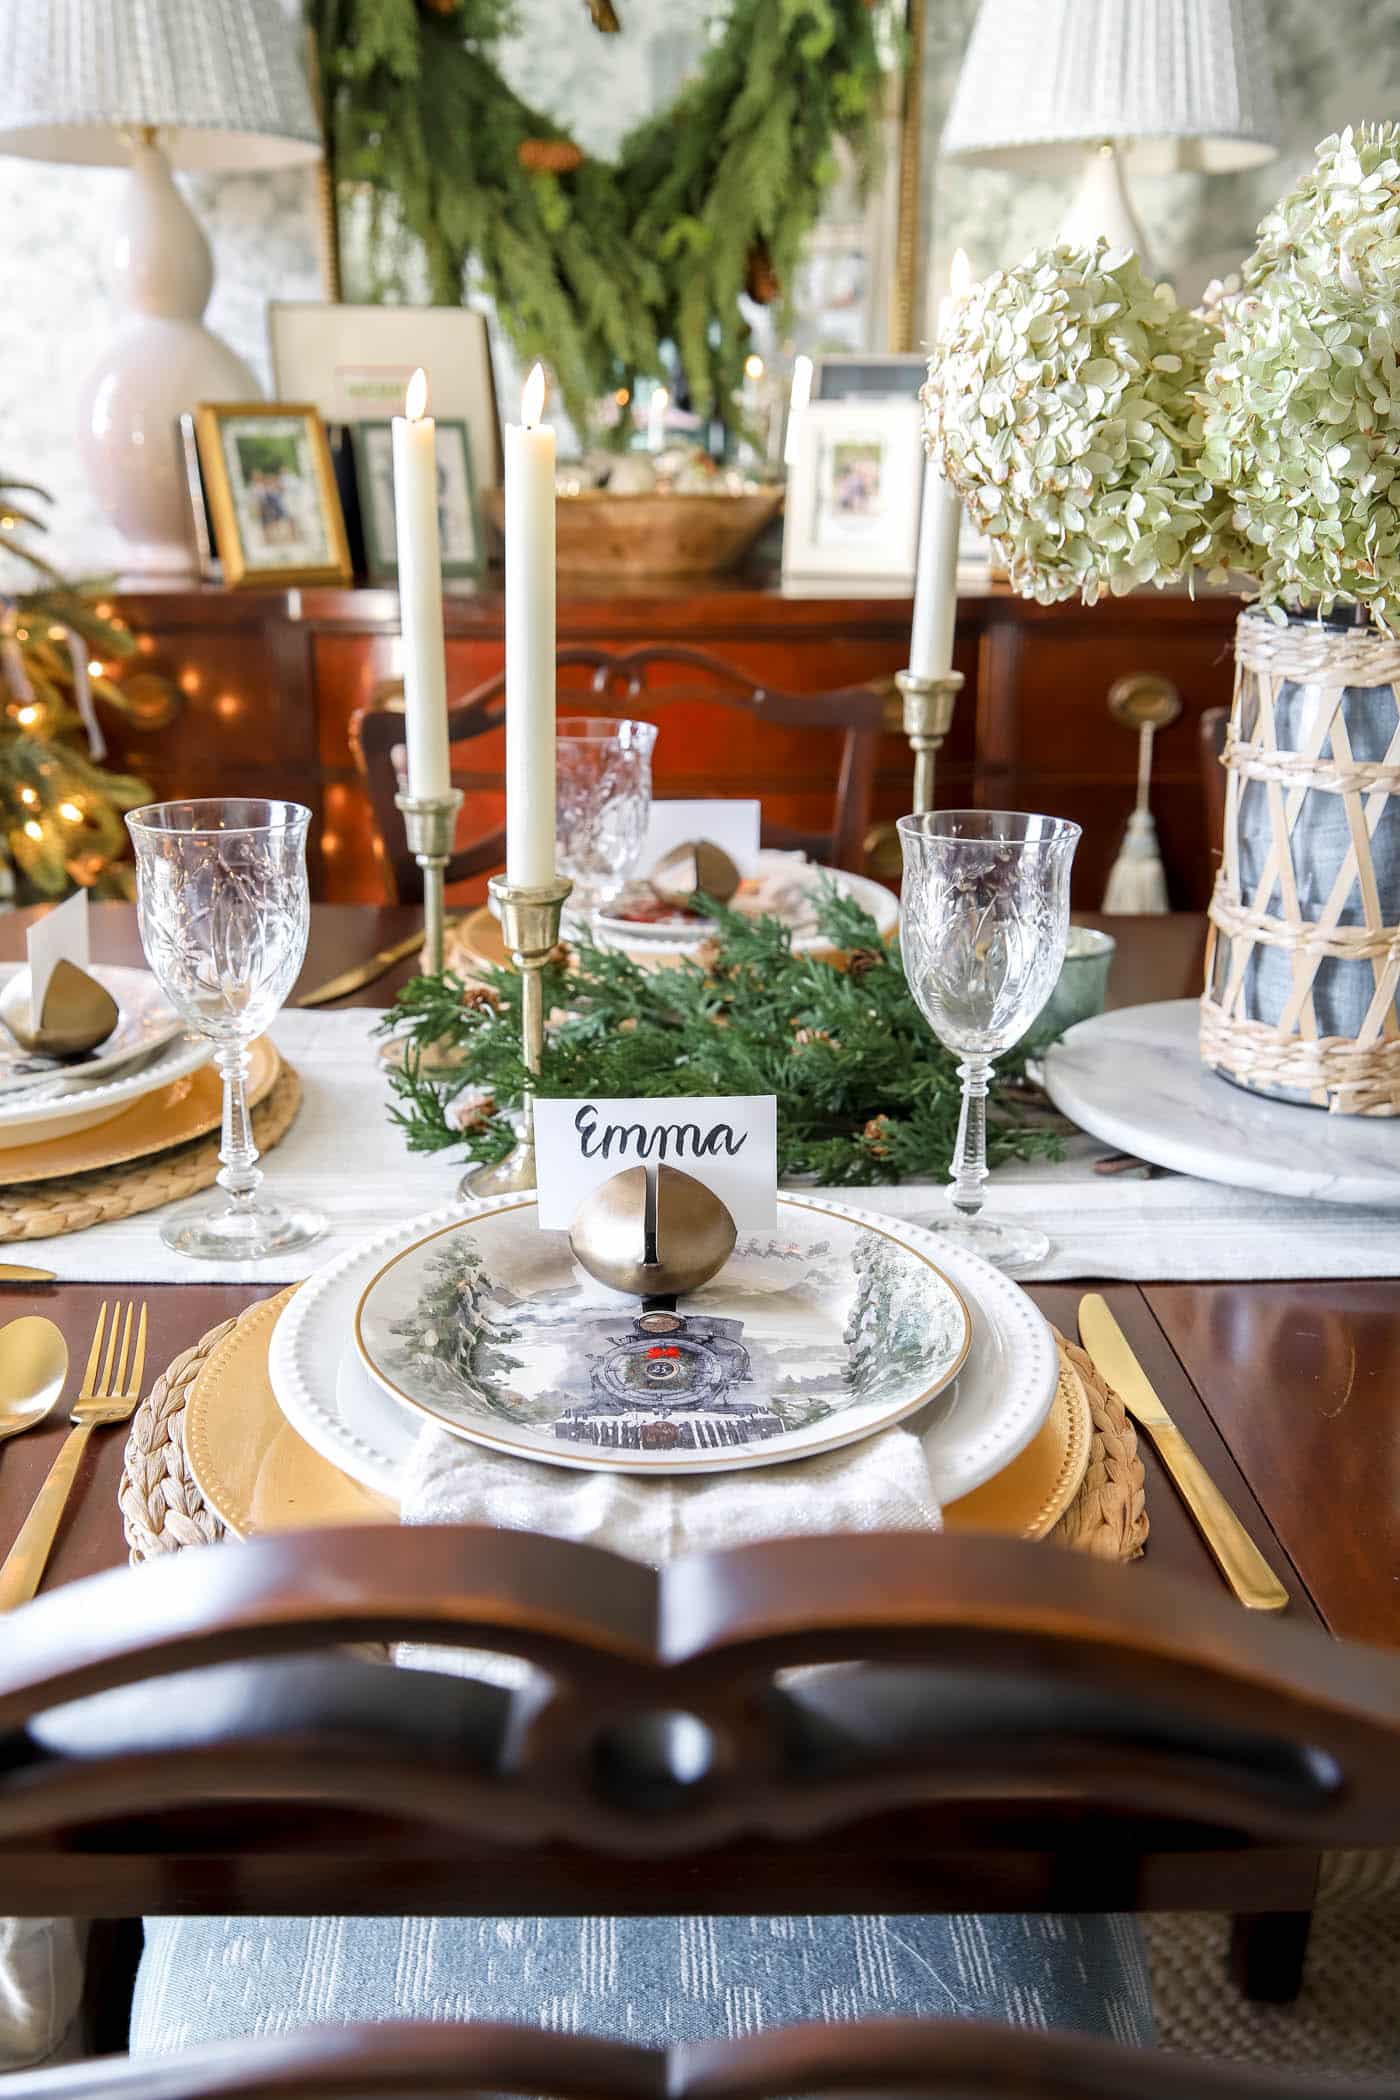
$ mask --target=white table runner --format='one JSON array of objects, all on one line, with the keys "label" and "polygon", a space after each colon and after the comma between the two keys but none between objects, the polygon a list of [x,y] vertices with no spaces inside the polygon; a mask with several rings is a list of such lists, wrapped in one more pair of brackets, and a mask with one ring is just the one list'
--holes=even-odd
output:
[{"label": "white table runner", "polygon": [[[299,1279],[370,1231],[452,1200],[463,1169],[457,1158],[412,1156],[388,1114],[388,1084],[376,1060],[375,1012],[361,1009],[338,1014],[288,1011],[273,1026],[274,1039],[302,1076],[304,1102],[291,1132],[264,1162],[271,1189],[311,1202],[328,1215],[331,1230],[303,1255],[250,1264],[194,1262],[169,1254],[158,1237],[164,1210],[48,1240],[0,1246],[0,1256],[52,1267],[63,1279],[131,1283],[163,1281],[247,1282],[274,1286]],[[1400,1275],[1400,1234],[1393,1215],[1273,1197],[1182,1176],[1103,1177],[1092,1170],[1106,1149],[1098,1140],[1078,1136],[1063,1163],[1003,1166],[989,1182],[989,1209],[1036,1219],[1053,1239],[1051,1258],[1029,1281],[1111,1278],[1144,1281],[1219,1281]],[[927,1184],[832,1190],[839,1199],[890,1215],[923,1220],[943,1208],[942,1188]]]}]

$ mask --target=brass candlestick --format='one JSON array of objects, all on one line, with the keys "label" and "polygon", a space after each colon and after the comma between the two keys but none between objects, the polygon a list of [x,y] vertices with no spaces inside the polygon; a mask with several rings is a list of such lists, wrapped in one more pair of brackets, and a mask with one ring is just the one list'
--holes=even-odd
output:
[{"label": "brass candlestick", "polygon": [[[529,1072],[538,1073],[542,1059],[544,1028],[542,969],[559,941],[562,908],[573,887],[567,879],[532,888],[512,884],[503,877],[493,877],[487,887],[498,905],[504,942],[522,979],[522,1057]],[[461,1197],[477,1197],[532,1190],[536,1187],[533,1089],[525,1090],[521,1136],[509,1155],[498,1163],[469,1170],[458,1187]]]},{"label": "brass candlestick", "polygon": [[895,674],[895,683],[903,698],[903,729],[914,755],[913,814],[924,814],[934,807],[935,758],[951,726],[957,696],[965,681],[962,673],[951,671],[939,678],[925,678],[905,669]]},{"label": "brass candlestick", "polygon": [[452,851],[457,814],[463,801],[463,791],[451,788],[442,796],[415,796],[405,793],[395,795],[395,805],[404,817],[407,842],[424,876],[424,945],[426,949],[428,974],[440,974],[444,966],[445,930],[445,870]]}]

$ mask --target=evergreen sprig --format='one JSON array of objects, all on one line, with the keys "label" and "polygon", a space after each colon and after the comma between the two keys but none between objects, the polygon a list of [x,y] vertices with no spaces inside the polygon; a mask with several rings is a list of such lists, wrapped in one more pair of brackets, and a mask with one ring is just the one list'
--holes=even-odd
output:
[{"label": "evergreen sprig", "polygon": [[[873,918],[831,886],[818,903],[819,928],[849,957],[846,968],[792,950],[789,929],[772,917],[753,918],[708,903],[716,931],[700,959],[649,972],[619,953],[583,944],[572,968],[551,965],[545,972],[545,1008],[558,1014],[546,1043],[538,1089],[543,1096],[595,1098],[770,1094],[777,1097],[779,1171],[833,1185],[942,1177],[951,1165],[961,1104],[956,1060],[938,1044],[908,991],[897,946],[884,944]],[[527,1076],[520,1055],[520,989],[515,972],[500,968],[476,988],[449,974],[412,980],[380,1027],[402,1041],[402,1065],[391,1069],[392,1115],[415,1153],[461,1146],[473,1160],[499,1160],[514,1142],[506,1111],[519,1106]],[[1024,1054],[1013,1051],[1000,1060],[988,1131],[989,1161],[1059,1155],[1057,1126],[1005,1086],[1024,1072]]]}]

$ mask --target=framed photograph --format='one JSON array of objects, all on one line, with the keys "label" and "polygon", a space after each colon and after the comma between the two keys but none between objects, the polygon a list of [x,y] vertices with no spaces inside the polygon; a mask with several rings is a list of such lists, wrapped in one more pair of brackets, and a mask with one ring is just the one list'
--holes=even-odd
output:
[{"label": "framed photograph", "polygon": [[911,585],[915,569],[924,466],[919,405],[913,401],[814,401],[800,414],[785,508],[783,571],[785,577],[859,578]]},{"label": "framed photograph", "polygon": [[[471,437],[464,420],[438,418],[435,424],[441,571],[445,579],[478,577],[484,569],[483,543],[472,464]],[[350,427],[368,578],[371,583],[391,583],[398,577],[391,422],[361,420]]]},{"label": "framed photograph", "polygon": [[324,426],[315,408],[304,404],[253,403],[249,404],[201,404],[194,413],[199,459],[225,582],[234,587],[264,584],[349,583],[353,570]]},{"label": "framed photograph", "polygon": [[430,413],[440,419],[458,419],[467,425],[474,468],[484,487],[498,485],[501,477],[500,433],[487,318],[466,308],[317,304],[273,301],[268,308],[269,349],[276,393],[285,398],[312,402],[328,424],[349,424],[401,414],[407,383],[418,366],[427,371]]},{"label": "framed photograph", "polygon": [[811,400],[915,400],[927,373],[927,360],[921,353],[852,353],[815,355]]}]

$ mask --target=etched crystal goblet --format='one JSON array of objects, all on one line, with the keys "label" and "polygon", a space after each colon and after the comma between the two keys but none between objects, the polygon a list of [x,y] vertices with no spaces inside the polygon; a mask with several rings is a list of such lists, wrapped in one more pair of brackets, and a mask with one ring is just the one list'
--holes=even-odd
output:
[{"label": "etched crystal goblet", "polygon": [[557,721],[556,849],[559,872],[573,882],[568,915],[591,924],[597,914],[618,897],[636,866],[646,834],[651,808],[651,761],[658,730],[649,722],[605,717],[565,716]]},{"label": "etched crystal goblet", "polygon": [[301,967],[308,937],[310,905],[304,845],[311,812],[297,803],[228,797],[143,806],[126,817],[136,852],[138,913],[143,949],[156,981],[187,1026],[211,1039],[224,1090],[218,1201],[194,1215],[173,1218],[162,1227],[162,1240],[179,1253],[206,1259],[257,1259],[306,1246],[326,1228],[321,1214],[303,1207],[280,1207],[259,1198],[261,1173],[246,1095],[250,1045],[280,1009]]},{"label": "etched crystal goblet", "polygon": [[1026,1033],[1055,988],[1064,959],[1069,919],[1069,875],[1080,826],[1050,816],[979,810],[941,810],[898,820],[904,859],[900,935],[904,971],[913,997],[941,1043],[961,1058],[962,1104],[950,1186],[952,1216],[924,1222],[999,1266],[1014,1271],[1037,1266],[1049,1253],[1049,1238],[1032,1225],[982,1217],[986,1165],[986,1105],[993,1060]]}]

